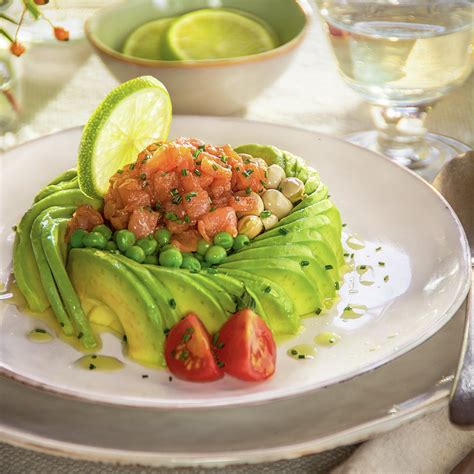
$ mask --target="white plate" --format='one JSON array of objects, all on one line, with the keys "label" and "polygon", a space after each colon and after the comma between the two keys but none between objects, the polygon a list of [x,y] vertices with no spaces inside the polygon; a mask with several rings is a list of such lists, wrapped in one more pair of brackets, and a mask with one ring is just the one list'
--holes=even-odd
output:
[{"label": "white plate", "polygon": [[[354,377],[390,361],[420,344],[443,326],[459,307],[467,294],[470,270],[466,239],[457,219],[445,201],[419,178],[375,154],[336,139],[293,128],[234,119],[204,117],[175,117],[170,137],[185,135],[198,136],[212,143],[228,142],[234,145],[249,142],[271,143],[298,154],[318,169],[351,232],[356,232],[368,245],[356,253],[356,263],[374,266],[373,285],[366,287],[358,284],[358,275],[348,275],[338,304],[329,314],[307,320],[305,333],[279,347],[277,375],[264,384],[239,383],[227,377],[217,383],[198,385],[173,380],[170,384],[167,372],[148,370],[128,361],[124,371],[112,373],[83,371],[71,365],[81,354],[58,340],[48,344],[36,345],[24,335],[39,324],[19,314],[12,306],[6,307],[1,329],[3,372],[23,382],[62,394],[107,403],[147,407],[207,407],[261,402],[296,395]],[[1,245],[3,280],[6,276],[12,240],[11,228],[29,206],[34,195],[41,186],[61,171],[74,165],[80,129],[73,129],[32,142],[8,153],[2,158],[2,230]],[[334,347],[320,349],[314,361],[296,361],[286,356],[286,350],[293,344],[310,341],[318,332],[332,330],[342,335],[342,341]],[[368,306],[368,312],[360,319],[346,320],[341,318],[343,307],[359,303]],[[106,336],[103,353],[121,357],[119,342]],[[352,278],[358,293],[349,293]],[[391,277],[387,283],[382,280],[387,273]],[[141,379],[144,373],[151,375],[148,379]],[[379,260],[385,262],[384,268],[378,265]],[[374,250],[382,245],[382,252]],[[22,177],[20,190],[18,176]]]}]

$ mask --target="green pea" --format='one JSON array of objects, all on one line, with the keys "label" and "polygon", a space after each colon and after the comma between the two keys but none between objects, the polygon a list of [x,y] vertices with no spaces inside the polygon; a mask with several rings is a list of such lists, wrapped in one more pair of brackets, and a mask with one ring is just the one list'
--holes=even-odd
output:
[{"label": "green pea", "polygon": [[147,257],[146,255],[144,262],[145,264],[158,265],[159,261],[158,262],[158,257],[155,255],[148,255]]},{"label": "green pea", "polygon": [[143,238],[138,240],[136,245],[137,245],[142,248],[146,256],[150,256],[155,254],[158,248],[158,244],[157,241],[151,238]]},{"label": "green pea", "polygon": [[174,268],[179,268],[183,262],[183,258],[181,253],[178,249],[174,248],[170,248],[161,252],[159,256],[159,261],[160,265],[167,267]]},{"label": "green pea", "polygon": [[117,246],[115,242],[111,240],[106,243],[105,250],[111,251],[115,251],[117,250]]},{"label": "green pea", "polygon": [[182,263],[181,267],[184,268],[194,271],[200,271],[201,269],[201,264],[199,260],[192,256],[185,256]]},{"label": "green pea", "polygon": [[115,235],[115,240],[118,247],[121,252],[126,252],[126,250],[135,244],[136,240],[135,235],[131,232],[125,229],[118,231]]},{"label": "green pea", "polygon": [[204,256],[207,252],[208,250],[211,246],[206,240],[200,239],[197,244],[197,253]]},{"label": "green pea", "polygon": [[206,262],[210,263],[211,264],[218,264],[223,262],[227,255],[226,251],[223,247],[215,245],[210,247],[206,253],[205,258]]},{"label": "green pea", "polygon": [[154,238],[157,242],[160,247],[162,247],[170,243],[171,235],[171,234],[167,229],[163,228],[157,230],[154,234]]},{"label": "green pea", "polygon": [[142,248],[137,245],[133,245],[126,250],[125,255],[127,257],[139,263],[143,263],[145,260],[146,255]]},{"label": "green pea", "polygon": [[99,249],[105,249],[106,243],[107,245],[107,241],[105,238],[101,233],[97,232],[92,232],[90,233],[89,233],[83,237],[83,243],[85,247]]},{"label": "green pea", "polygon": [[233,249],[237,251],[240,250],[246,246],[250,243],[250,240],[248,236],[243,234],[239,234],[234,240],[233,245]]},{"label": "green pea", "polygon": [[101,233],[106,239],[107,241],[111,239],[112,235],[112,231],[110,228],[103,224],[102,224],[94,227],[92,231]]},{"label": "green pea", "polygon": [[222,247],[227,250],[231,249],[233,245],[234,240],[232,236],[228,233],[226,232],[219,232],[219,233],[215,235],[214,240],[213,239],[214,244]]},{"label": "green pea", "polygon": [[83,240],[83,239],[88,233],[86,230],[82,229],[76,229],[71,236],[70,240],[70,244],[72,248],[82,248],[85,246]]}]

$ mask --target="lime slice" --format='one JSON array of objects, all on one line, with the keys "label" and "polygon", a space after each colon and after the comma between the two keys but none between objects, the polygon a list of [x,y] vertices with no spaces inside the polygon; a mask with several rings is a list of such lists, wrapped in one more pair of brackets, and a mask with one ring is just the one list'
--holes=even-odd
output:
[{"label": "lime slice", "polygon": [[175,18],[164,18],[145,23],[130,34],[126,41],[123,49],[123,53],[129,56],[140,58],[156,60],[163,58],[162,45],[165,33],[172,22]]},{"label": "lime slice", "polygon": [[120,168],[129,163],[136,161],[138,153],[153,142],[166,139],[170,128],[172,109],[170,97],[164,85],[156,79],[150,76],[144,76],[128,81],[111,91],[94,112],[88,121],[83,131],[79,150],[78,163],[78,175],[80,188],[88,197],[100,198],[106,193],[109,183],[109,178]]},{"label": "lime slice", "polygon": [[167,32],[164,45],[168,59],[187,60],[221,59],[251,55],[267,51],[275,48],[277,44],[274,38],[261,23],[246,15],[242,15],[232,11],[221,9],[200,9],[186,14],[177,19],[169,28]]}]

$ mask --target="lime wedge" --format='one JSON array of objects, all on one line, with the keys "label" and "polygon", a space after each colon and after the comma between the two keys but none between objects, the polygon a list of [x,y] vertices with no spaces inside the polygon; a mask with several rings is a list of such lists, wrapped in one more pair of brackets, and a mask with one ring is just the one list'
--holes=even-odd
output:
[{"label": "lime wedge", "polygon": [[78,175],[80,188],[87,196],[97,198],[103,197],[108,188],[110,177],[120,168],[129,163],[136,161],[138,153],[153,142],[166,139],[170,128],[172,109],[170,97],[164,85],[156,79],[150,76],[143,76],[129,81],[119,86],[110,92],[94,112],[88,121],[83,131],[79,149],[78,164]]},{"label": "lime wedge", "polygon": [[156,60],[163,58],[162,45],[165,33],[172,22],[175,18],[164,18],[145,23],[141,26],[131,33],[127,39],[123,48],[123,53],[129,56],[140,58]]},{"label": "lime wedge", "polygon": [[278,45],[274,38],[261,23],[246,15],[223,9],[202,9],[185,14],[172,23],[166,34],[164,45],[168,59],[187,60],[221,59],[251,55],[271,50]]}]

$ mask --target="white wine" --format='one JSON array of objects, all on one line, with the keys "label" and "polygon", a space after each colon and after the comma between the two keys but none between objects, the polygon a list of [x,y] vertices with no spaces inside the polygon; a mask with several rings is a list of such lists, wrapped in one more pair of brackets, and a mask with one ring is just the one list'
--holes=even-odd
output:
[{"label": "white wine", "polygon": [[442,96],[452,88],[460,85],[470,74],[473,64],[473,3],[468,1],[400,1],[396,4],[365,1],[331,1],[317,0],[320,13],[325,23],[325,28],[336,57],[341,74],[348,84],[372,103],[383,105],[409,106],[432,102]]}]

